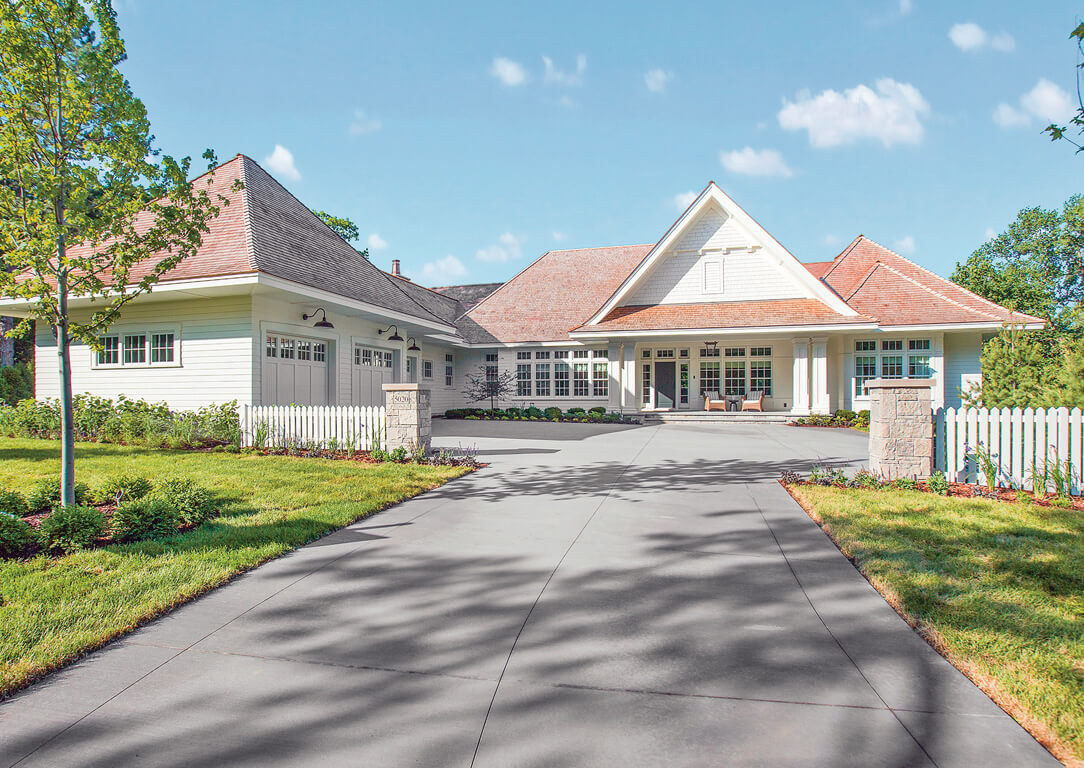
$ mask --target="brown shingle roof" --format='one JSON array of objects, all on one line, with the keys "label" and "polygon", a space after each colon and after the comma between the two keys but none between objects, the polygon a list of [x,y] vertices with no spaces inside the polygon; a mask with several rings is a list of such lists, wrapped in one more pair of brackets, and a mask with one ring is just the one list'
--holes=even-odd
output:
[{"label": "brown shingle roof", "polygon": [[549,251],[468,312],[457,324],[461,334],[474,343],[503,342],[556,341],[568,340],[568,331],[579,326],[592,316],[650,251],[653,245],[635,245],[603,248]]},{"label": "brown shingle roof", "polygon": [[779,300],[628,306],[617,307],[597,324],[579,327],[577,331],[624,331],[701,329],[762,328],[778,326],[791,326],[871,323],[871,318],[863,316],[850,317],[840,315],[816,299],[784,299]]}]

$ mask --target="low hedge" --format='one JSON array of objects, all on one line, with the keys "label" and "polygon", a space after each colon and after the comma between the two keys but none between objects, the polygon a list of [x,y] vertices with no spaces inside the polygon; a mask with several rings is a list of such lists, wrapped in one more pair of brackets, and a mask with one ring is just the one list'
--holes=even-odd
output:
[{"label": "low hedge", "polygon": [[836,427],[849,427],[865,428],[869,427],[870,410],[855,411],[843,409],[839,409],[832,414],[818,414],[796,419],[794,424],[801,426]]},{"label": "low hedge", "polygon": [[43,548],[51,552],[67,554],[90,547],[95,540],[103,536],[106,530],[105,518],[102,512],[96,508],[83,506],[60,507],[43,521],[39,530]]},{"label": "low hedge", "polygon": [[510,407],[506,409],[456,408],[446,410],[444,414],[446,419],[489,420],[586,422],[593,423],[621,423],[625,424],[638,423],[634,418],[622,416],[619,412],[607,412],[604,407],[596,406],[587,411],[581,407],[573,407],[564,412],[559,407],[548,407],[543,410],[532,406],[525,409],[517,407]]}]

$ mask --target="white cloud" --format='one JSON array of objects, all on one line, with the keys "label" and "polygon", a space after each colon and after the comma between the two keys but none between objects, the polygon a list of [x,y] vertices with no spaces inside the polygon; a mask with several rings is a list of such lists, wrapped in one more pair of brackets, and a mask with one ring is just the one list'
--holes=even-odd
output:
[{"label": "white cloud", "polygon": [[875,82],[875,90],[863,84],[846,90],[842,93],[829,89],[814,96],[808,91],[800,92],[794,102],[786,100],[778,115],[779,125],[786,130],[808,130],[810,145],[821,148],[849,144],[862,139],[875,139],[887,147],[900,143],[918,144],[923,138],[923,126],[919,118],[929,112],[929,107],[917,88],[912,85],[898,82],[890,78],[881,78]]},{"label": "white cloud", "polygon": [[368,134],[382,129],[382,125],[381,121],[367,117],[364,111],[357,108],[354,112],[354,118],[349,127],[349,134],[355,136]]},{"label": "white cloud", "polygon": [[673,73],[660,68],[652,69],[645,73],[644,78],[645,85],[650,92],[655,93],[664,93],[667,85],[674,77]]},{"label": "white cloud", "polygon": [[720,162],[729,172],[747,175],[760,176],[774,176],[789,177],[793,175],[793,171],[787,166],[780,152],[772,149],[756,150],[748,146],[743,149],[720,153]]},{"label": "white cloud", "polygon": [[913,236],[908,235],[894,242],[892,247],[897,253],[906,255],[915,252],[915,242]]},{"label": "white cloud", "polygon": [[520,238],[515,235],[506,232],[498,237],[498,242],[476,252],[476,258],[481,261],[502,263],[517,260],[521,257],[521,246],[525,238]]},{"label": "white cloud", "polygon": [[1002,32],[990,38],[990,45],[992,49],[1001,52],[1012,52],[1015,48],[1015,40],[1012,35],[1006,32]]},{"label": "white cloud", "polygon": [[910,14],[913,10],[913,5],[912,0],[899,0],[899,12],[901,16],[905,16]]},{"label": "white cloud", "polygon": [[570,86],[580,85],[587,68],[587,62],[585,54],[577,54],[576,67],[573,72],[565,72],[556,68],[551,58],[547,56],[542,56],[544,67],[544,82]]},{"label": "white cloud", "polygon": [[1072,117],[1075,111],[1073,100],[1069,93],[1054,83],[1041,77],[1034,87],[1019,98],[1020,107],[1016,108],[1006,103],[1000,103],[995,109],[992,116],[993,121],[1003,128],[1028,127],[1034,117],[1043,123],[1064,123]]},{"label": "white cloud", "polygon": [[294,181],[300,181],[301,175],[296,167],[293,154],[286,148],[281,145],[276,144],[272,153],[264,159],[264,164],[272,172],[287,179]]},{"label": "white cloud", "polygon": [[565,233],[558,231],[553,231],[552,236],[554,241],[558,242],[562,242],[568,239]]},{"label": "white cloud", "polygon": [[826,234],[823,239],[823,243],[827,246],[836,246],[842,243],[840,238],[834,234]]},{"label": "white cloud", "polygon": [[465,265],[455,256],[450,254],[445,257],[434,261],[425,263],[422,268],[422,282],[431,285],[443,285],[461,278],[466,275],[468,271]]},{"label": "white cloud", "polygon": [[371,251],[380,251],[385,249],[388,247],[388,243],[376,233],[369,234],[367,241],[367,248]]},{"label": "white cloud", "polygon": [[490,74],[507,87],[514,87],[522,85],[527,82],[527,74],[523,66],[519,63],[513,60],[502,57],[498,57],[493,60],[490,70]]},{"label": "white cloud", "polygon": [[1010,52],[1015,49],[1015,40],[1012,35],[1007,32],[1002,32],[991,36],[985,29],[973,22],[956,23],[949,29],[948,36],[954,45],[964,52],[976,52],[988,46],[992,49],[1001,52]]},{"label": "white cloud", "polygon": [[672,198],[674,206],[681,212],[684,212],[696,199],[699,195],[698,192],[690,190],[676,195]]}]

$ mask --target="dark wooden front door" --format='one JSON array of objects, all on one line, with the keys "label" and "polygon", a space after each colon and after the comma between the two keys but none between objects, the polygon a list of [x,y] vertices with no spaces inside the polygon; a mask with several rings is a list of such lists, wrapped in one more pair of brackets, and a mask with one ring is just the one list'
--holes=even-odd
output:
[{"label": "dark wooden front door", "polygon": [[675,362],[655,362],[655,393],[656,397],[655,404],[657,408],[673,408],[675,403],[676,387]]}]

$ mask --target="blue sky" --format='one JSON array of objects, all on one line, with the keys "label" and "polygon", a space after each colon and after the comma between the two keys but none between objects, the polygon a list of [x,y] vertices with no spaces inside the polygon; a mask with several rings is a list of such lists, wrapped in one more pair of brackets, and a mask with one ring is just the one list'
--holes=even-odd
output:
[{"label": "blue sky", "polygon": [[1040,134],[1041,127],[1070,108],[1076,52],[1067,37],[1080,12],[1073,2],[934,2],[930,0],[829,0],[819,3],[582,3],[482,4],[149,0],[116,1],[130,59],[123,68],[148,109],[158,143],[168,154],[197,156],[209,146],[224,160],[241,151],[259,161],[307,205],[349,217],[359,225],[378,266],[401,258],[404,273],[425,285],[505,280],[548,249],[655,242],[673,221],[684,198],[713,180],[802,261],[829,260],[855,235],[863,233],[945,275],[992,233],[1003,230],[1022,206],[1056,207],[1080,189],[1084,157]]}]

